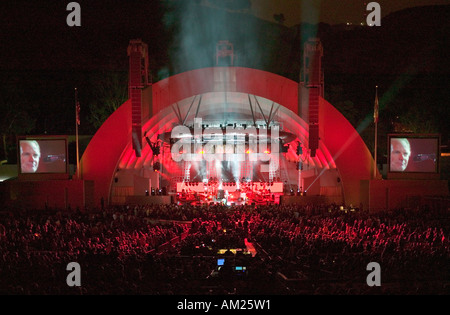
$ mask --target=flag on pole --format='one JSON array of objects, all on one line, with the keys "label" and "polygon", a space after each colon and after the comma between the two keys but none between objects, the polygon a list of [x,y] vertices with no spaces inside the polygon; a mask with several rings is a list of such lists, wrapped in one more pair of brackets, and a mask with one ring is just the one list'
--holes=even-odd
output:
[{"label": "flag on pole", "polygon": [[76,121],[77,126],[80,125],[80,111],[81,109],[80,104],[78,100],[78,90],[79,89],[75,88],[75,99]]},{"label": "flag on pole", "polygon": [[76,107],[76,121],[77,125],[80,125],[80,104],[77,100]]},{"label": "flag on pole", "polygon": [[374,123],[378,123],[379,111],[379,104],[377,90],[378,86],[377,85],[376,90],[375,102],[374,109]]},{"label": "flag on pole", "polygon": [[76,173],[78,178],[81,179],[80,165],[79,152],[78,133],[78,127],[80,124],[80,111],[81,109],[80,104],[78,100],[78,91],[76,87],[75,90],[75,100],[76,120],[76,129],[75,127],[76,135],[76,163],[77,161],[76,169]]}]

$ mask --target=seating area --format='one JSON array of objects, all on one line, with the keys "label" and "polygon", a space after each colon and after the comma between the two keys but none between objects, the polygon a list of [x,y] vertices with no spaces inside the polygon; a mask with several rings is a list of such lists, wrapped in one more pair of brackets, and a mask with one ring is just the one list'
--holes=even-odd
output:
[{"label": "seating area", "polygon": [[[238,206],[213,205],[200,207],[170,204],[166,205],[145,205],[111,206],[94,212],[49,210],[22,211],[2,210],[0,218],[0,292],[5,295],[69,295],[138,294],[161,295],[246,294],[271,295],[324,294],[357,295],[386,294],[450,294],[450,213],[428,207],[381,212],[372,214],[361,211],[342,211],[340,206],[333,204],[319,207],[294,205]],[[79,262],[81,269],[81,287],[69,287],[66,282],[67,273],[66,267],[69,262]],[[377,262],[381,267],[381,287],[371,287],[366,282],[368,262]]]}]

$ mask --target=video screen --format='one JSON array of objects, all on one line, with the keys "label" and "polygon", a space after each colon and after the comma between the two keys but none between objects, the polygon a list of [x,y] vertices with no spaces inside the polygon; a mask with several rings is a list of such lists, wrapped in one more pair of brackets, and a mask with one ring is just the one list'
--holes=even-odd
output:
[{"label": "video screen", "polygon": [[390,135],[388,139],[389,149],[389,153],[388,157],[389,161],[389,171],[393,173],[439,173],[439,150],[440,140],[439,136],[407,135]]},{"label": "video screen", "polygon": [[19,165],[19,170],[21,174],[33,174],[54,173],[56,174],[67,173],[67,139],[63,138],[53,139],[29,138],[19,139],[18,143]]}]

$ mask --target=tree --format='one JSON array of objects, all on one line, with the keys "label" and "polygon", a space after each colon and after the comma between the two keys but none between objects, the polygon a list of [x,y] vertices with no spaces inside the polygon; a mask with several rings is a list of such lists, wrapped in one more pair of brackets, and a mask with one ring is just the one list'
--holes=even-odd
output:
[{"label": "tree", "polygon": [[97,74],[94,74],[91,80],[92,87],[91,98],[89,105],[90,114],[88,119],[97,130],[112,113],[120,107],[128,98],[128,73],[124,72],[101,72]]},{"label": "tree", "polygon": [[2,155],[0,158],[0,162],[5,160],[10,163],[16,157],[13,153],[16,148],[16,136],[29,134],[34,129],[36,124],[36,120],[33,116],[33,107],[25,97],[26,93],[20,89],[19,85],[15,85],[13,80],[8,79],[0,85],[0,95],[3,95],[0,99],[0,111],[3,115],[0,115],[0,133],[2,137]]},{"label": "tree", "polygon": [[411,106],[409,110],[399,117],[399,122],[405,130],[410,131],[414,133],[438,133],[439,127],[437,123],[436,116],[430,109],[430,107],[422,106]]}]

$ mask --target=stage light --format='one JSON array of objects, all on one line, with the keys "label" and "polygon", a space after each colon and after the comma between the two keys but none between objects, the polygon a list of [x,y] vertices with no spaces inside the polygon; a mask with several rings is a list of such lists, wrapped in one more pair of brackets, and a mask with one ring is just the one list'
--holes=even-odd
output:
[{"label": "stage light", "polygon": [[297,151],[297,155],[300,155],[298,156],[302,155],[303,151],[302,152],[302,147],[300,142],[298,142]]},{"label": "stage light", "polygon": [[152,143],[148,137],[146,136],[145,135],[145,139],[148,144],[150,147],[154,156],[158,156],[160,153],[160,145],[156,142],[157,143]]}]

